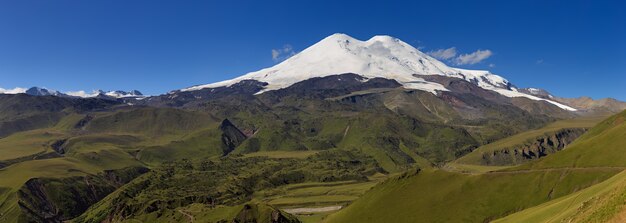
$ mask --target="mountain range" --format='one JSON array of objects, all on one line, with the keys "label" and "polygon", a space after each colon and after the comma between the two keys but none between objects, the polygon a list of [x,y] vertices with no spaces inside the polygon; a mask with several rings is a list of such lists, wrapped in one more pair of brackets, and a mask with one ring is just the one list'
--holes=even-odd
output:
[{"label": "mountain range", "polygon": [[[351,73],[359,76],[364,81],[374,78],[381,78],[395,81],[406,89],[413,89],[430,92],[437,95],[441,92],[456,90],[447,88],[441,83],[443,79],[461,79],[473,84],[485,90],[492,91],[509,98],[525,98],[537,101],[545,101],[562,109],[575,112],[580,111],[586,112],[603,111],[617,112],[626,108],[626,103],[610,98],[595,100],[587,97],[575,98],[563,98],[554,96],[544,89],[530,88],[519,88],[504,78],[488,71],[453,68],[422,52],[408,44],[396,38],[389,36],[375,36],[365,41],[358,40],[347,35],[338,33],[329,36],[299,53],[272,67],[249,73],[233,79],[210,84],[200,85],[170,92],[170,94],[222,87],[229,87],[243,81],[256,81],[262,86],[259,91],[253,93],[258,94],[268,91],[286,88],[300,82],[315,78],[321,78],[334,75]],[[129,98],[142,99],[146,97],[136,90],[127,92],[123,91],[103,91],[99,90],[88,93],[82,91],[65,93],[38,87],[33,87],[23,92],[15,91],[8,93],[24,93],[37,96],[52,95],[70,97],[90,97]]]},{"label": "mountain range", "polygon": [[[617,175],[625,159],[617,146],[621,141],[625,103],[614,99],[562,98],[543,89],[518,87],[501,76],[485,71],[453,68],[398,39],[388,36],[376,36],[364,41],[342,34],[334,34],[274,66],[216,83],[199,85],[153,96],[144,96],[138,91],[60,92],[39,87],[0,93],[0,222],[126,222],[139,220],[145,222],[413,222],[492,221],[518,211],[563,198]],[[449,215],[450,208],[459,214]]]}]

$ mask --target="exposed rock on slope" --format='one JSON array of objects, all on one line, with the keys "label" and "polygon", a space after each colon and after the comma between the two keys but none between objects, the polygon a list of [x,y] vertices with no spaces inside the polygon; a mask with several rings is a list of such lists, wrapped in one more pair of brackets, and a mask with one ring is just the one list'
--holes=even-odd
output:
[{"label": "exposed rock on slope", "polygon": [[240,212],[236,216],[232,221],[234,223],[246,223],[250,222],[261,223],[300,223],[300,221],[295,217],[287,213],[281,211],[271,206],[263,204],[245,204]]},{"label": "exposed rock on slope", "polygon": [[535,159],[557,152],[565,148],[569,144],[586,132],[586,129],[582,128],[573,128],[571,129],[564,129],[549,135],[537,138],[523,145],[515,146],[508,148],[503,148],[500,150],[483,154],[481,162],[484,165],[511,165],[523,163]]},{"label": "exposed rock on slope", "polygon": [[247,139],[246,135],[241,131],[232,123],[227,119],[224,119],[219,128],[222,132],[222,136],[221,137],[223,144],[227,147],[225,151],[224,150],[224,155],[226,155],[232,151],[238,146],[245,140]]},{"label": "exposed rock on slope", "polygon": [[76,217],[85,211],[88,207],[102,199],[107,195],[136,177],[148,171],[148,169],[141,167],[132,167],[127,169],[112,171],[106,171],[98,175],[85,176],[56,179],[35,178],[28,181],[25,184],[18,192],[20,209],[22,210],[22,216],[19,217],[25,222],[61,222]]}]

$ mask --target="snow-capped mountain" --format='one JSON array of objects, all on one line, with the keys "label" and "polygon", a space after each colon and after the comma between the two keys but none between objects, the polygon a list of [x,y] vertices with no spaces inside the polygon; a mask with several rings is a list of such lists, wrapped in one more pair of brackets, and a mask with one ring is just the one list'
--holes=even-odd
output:
[{"label": "snow-capped mountain", "polygon": [[286,60],[272,67],[249,73],[234,79],[182,89],[181,91],[191,91],[203,89],[230,86],[245,80],[255,80],[268,83],[258,94],[268,91],[285,88],[302,81],[314,78],[346,73],[353,73],[368,78],[380,78],[393,79],[408,89],[416,89],[431,92],[435,94],[440,91],[449,91],[444,86],[438,83],[426,81],[418,75],[439,75],[464,79],[484,89],[491,90],[508,97],[524,97],[534,100],[546,101],[563,109],[576,112],[574,108],[548,99],[539,97],[520,91],[504,78],[488,71],[478,70],[469,70],[450,67],[435,58],[431,57],[399,39],[388,36],[375,36],[368,40],[362,41],[351,37],[345,34],[333,34]]},{"label": "snow-capped mountain", "polygon": [[141,92],[137,90],[127,91],[122,91],[119,90],[115,91],[104,92],[105,95],[117,98],[138,98],[145,97]]},{"label": "snow-capped mountain", "polygon": [[84,91],[69,92],[65,93],[70,96],[86,98],[97,97],[101,97],[122,98],[142,98],[146,97],[141,92],[137,90],[127,91],[115,90],[117,91],[109,91],[95,90],[89,93]]},{"label": "snow-capped mountain", "polygon": [[32,87],[28,89],[22,88],[6,89],[0,88],[0,94],[18,94],[22,93],[35,96],[48,96],[71,97],[89,98],[98,97],[111,98],[115,99],[122,98],[129,98],[139,99],[147,97],[137,90],[125,91],[118,90],[114,91],[109,91],[95,90],[89,93],[84,91],[66,92],[65,93],[55,90],[39,87]]},{"label": "snow-capped mountain", "polygon": [[27,90],[24,93],[35,96],[46,96],[51,95],[56,96],[60,96],[63,94],[59,92],[60,91],[45,89],[47,88],[34,87],[32,87]]}]

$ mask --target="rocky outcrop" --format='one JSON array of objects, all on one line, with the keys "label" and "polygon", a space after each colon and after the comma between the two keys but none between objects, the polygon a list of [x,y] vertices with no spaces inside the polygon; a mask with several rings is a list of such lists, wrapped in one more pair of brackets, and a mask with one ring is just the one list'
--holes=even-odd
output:
[{"label": "rocky outcrop", "polygon": [[86,116],[77,122],[74,127],[76,129],[83,129],[94,117],[91,115],[86,115]]},{"label": "rocky outcrop", "polygon": [[243,142],[243,141],[247,139],[247,136],[241,131],[231,122],[227,119],[226,119],[224,120],[223,120],[219,128],[222,132],[222,134],[221,138],[223,143],[226,147],[226,148],[223,152],[224,154],[222,155],[226,155],[232,151]]},{"label": "rocky outcrop", "polygon": [[250,222],[267,223],[300,223],[300,221],[295,217],[287,213],[281,211],[271,206],[264,204],[245,204],[242,209],[231,222],[236,223],[246,223]]},{"label": "rocky outcrop", "polygon": [[499,150],[487,153],[483,153],[481,163],[484,165],[513,165],[523,163],[531,160],[540,158],[559,151],[563,149],[584,133],[587,130],[583,128],[571,128],[569,129],[563,129],[550,134],[544,135],[524,144],[507,148],[503,148]]},{"label": "rocky outcrop", "polygon": [[76,217],[85,211],[88,207],[97,202],[118,188],[127,183],[136,177],[148,171],[148,169],[143,167],[130,167],[122,170],[109,170],[97,175],[93,175],[62,178],[34,178],[27,181],[18,192],[18,204],[23,213],[20,218],[27,222],[61,222]]},{"label": "rocky outcrop", "polygon": [[67,139],[61,139],[56,141],[50,145],[53,150],[59,154],[65,154],[65,146],[64,146],[67,141]]}]

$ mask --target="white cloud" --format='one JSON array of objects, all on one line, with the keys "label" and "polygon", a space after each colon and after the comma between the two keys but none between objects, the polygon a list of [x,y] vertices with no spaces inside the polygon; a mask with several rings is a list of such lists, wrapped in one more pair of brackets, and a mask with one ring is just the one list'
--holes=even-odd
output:
[{"label": "white cloud", "polygon": [[293,50],[292,46],[288,44],[285,44],[282,48],[276,49],[272,49],[271,51],[272,55],[272,59],[275,61],[281,61],[287,59],[292,56],[296,54]]},{"label": "white cloud", "polygon": [[433,51],[427,52],[427,54],[437,59],[447,60],[453,58],[457,55],[457,52],[455,47],[450,47],[452,48],[444,49],[440,49]]},{"label": "white cloud", "polygon": [[464,54],[460,55],[455,59],[455,63],[458,65],[464,65],[468,64],[470,65],[478,63],[490,57],[493,53],[489,50],[478,50],[474,52],[469,54]]},{"label": "white cloud", "polygon": [[23,88],[15,87],[17,88],[9,89],[0,88],[0,94],[12,94],[25,93],[27,89]]},{"label": "white cloud", "polygon": [[86,98],[90,97],[94,97],[98,95],[101,92],[95,91],[90,92],[92,93],[88,93],[82,90],[78,91],[74,91],[66,92],[65,94],[72,96]]},{"label": "white cloud", "polygon": [[496,67],[496,65],[492,63],[488,65],[491,69],[492,68]]},{"label": "white cloud", "polygon": [[543,64],[544,62],[544,60],[542,59],[540,59],[536,61],[536,64]]}]

